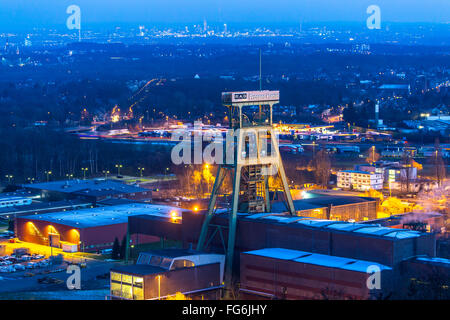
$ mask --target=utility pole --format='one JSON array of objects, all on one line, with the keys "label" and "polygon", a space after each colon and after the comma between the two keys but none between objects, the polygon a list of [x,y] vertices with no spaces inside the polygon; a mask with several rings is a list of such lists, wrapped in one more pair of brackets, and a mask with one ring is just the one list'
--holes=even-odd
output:
[{"label": "utility pole", "polygon": [[261,48],[259,51],[259,89],[261,92],[262,88],[262,57]]}]

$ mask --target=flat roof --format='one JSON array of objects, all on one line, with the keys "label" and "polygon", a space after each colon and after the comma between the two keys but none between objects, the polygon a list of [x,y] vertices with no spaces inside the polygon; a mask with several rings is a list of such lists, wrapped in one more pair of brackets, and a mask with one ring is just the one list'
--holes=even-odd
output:
[{"label": "flat roof", "polygon": [[410,86],[406,84],[384,84],[380,86],[379,85],[379,89],[405,89],[405,90],[410,88]]},{"label": "flat roof", "polygon": [[1,196],[0,194],[0,202],[7,201],[24,200],[29,200],[31,199],[27,197],[15,196]]},{"label": "flat roof", "polygon": [[370,223],[368,224],[379,224],[383,226],[392,226],[402,224],[406,224],[410,222],[422,222],[426,221],[431,218],[438,218],[443,216],[442,214],[435,212],[410,212],[406,213],[393,215],[389,217],[382,218],[366,221],[360,222],[364,224]]},{"label": "flat roof", "polygon": [[0,215],[15,214],[29,214],[32,212],[36,212],[50,210],[61,210],[74,207],[86,207],[92,205],[90,202],[83,201],[78,199],[71,200],[65,200],[49,202],[33,202],[27,205],[13,206],[0,208]]},{"label": "flat roof", "polygon": [[347,173],[353,173],[369,175],[371,174],[375,174],[377,172],[371,172],[359,170],[342,170],[338,171],[338,173],[342,172]]},{"label": "flat roof", "polygon": [[27,184],[23,185],[24,188],[66,193],[73,193],[89,195],[103,195],[107,194],[130,193],[146,191],[150,191],[150,190],[134,185],[128,185],[118,181],[101,179],[80,180],[76,179],[77,180],[65,180],[40,183]]},{"label": "flat roof", "polygon": [[167,249],[157,249],[148,251],[140,252],[141,253],[145,253],[151,255],[159,256],[161,257],[174,258],[184,256],[195,256],[209,254],[209,253],[198,251],[186,249],[173,248],[169,248]]},{"label": "flat roof", "polygon": [[[310,200],[308,199],[303,199],[299,200],[295,200],[293,201],[294,207],[296,211],[311,210],[318,209],[326,207],[327,206],[322,205],[314,204],[307,200]],[[271,204],[272,210],[270,211],[277,212],[285,212],[288,210],[284,201],[280,201],[282,202],[276,202]]]},{"label": "flat roof", "polygon": [[450,267],[450,259],[443,258],[437,257],[417,257],[416,260],[428,263],[435,264],[442,264],[448,267]]},{"label": "flat roof", "polygon": [[133,265],[115,266],[111,268],[111,272],[115,272],[123,274],[130,274],[143,276],[144,275],[156,274],[160,273],[167,272],[167,270],[163,268],[150,265],[138,265],[137,264]]},{"label": "flat roof", "polygon": [[[264,214],[250,215],[240,215],[239,219],[277,224],[288,224],[293,227],[298,226],[303,226],[313,228],[322,229],[326,231],[338,231],[356,234],[362,234],[379,237],[389,240],[393,240],[420,237],[427,234],[425,233],[408,229],[400,229],[381,226],[380,224],[375,224],[357,223],[342,221],[321,219],[317,219],[309,217],[293,216],[288,214],[266,213]],[[222,216],[226,217],[228,213],[221,213]]]},{"label": "flat roof", "polygon": [[[343,196],[338,196],[318,195],[310,198],[301,199],[293,201],[294,207],[296,211],[311,210],[323,208],[327,208],[329,206],[336,206],[354,204],[368,202],[373,202],[377,200],[369,197]],[[286,212],[287,208],[285,202],[277,202],[272,204],[272,211],[275,213]]]},{"label": "flat roof", "polygon": [[128,222],[128,217],[139,215],[148,215],[167,218],[170,218],[173,211],[177,212],[179,217],[183,212],[190,211],[188,210],[171,206],[140,203],[135,203],[133,204],[125,204],[121,205],[100,207],[62,212],[57,212],[34,215],[22,216],[21,219],[37,220],[66,225],[76,228],[86,228],[117,224],[126,223]]},{"label": "flat roof", "polygon": [[281,248],[267,248],[245,252],[243,253],[247,254],[261,256],[276,259],[284,260],[321,266],[366,273],[369,266],[376,266],[380,268],[380,270],[393,270],[389,267],[375,262],[355,259],[340,257],[308,252]]}]

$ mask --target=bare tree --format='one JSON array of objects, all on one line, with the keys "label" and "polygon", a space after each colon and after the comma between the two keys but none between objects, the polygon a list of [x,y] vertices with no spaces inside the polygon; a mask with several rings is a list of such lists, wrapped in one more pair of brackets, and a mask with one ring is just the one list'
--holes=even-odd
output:
[{"label": "bare tree", "polygon": [[439,141],[440,140],[436,139],[435,144],[435,151],[433,157],[433,162],[435,169],[435,176],[439,186],[441,186],[443,181],[445,180],[446,172],[446,170]]},{"label": "bare tree", "polygon": [[322,186],[327,186],[329,181],[331,166],[331,162],[328,153],[324,150],[320,150],[311,161],[310,165],[313,169],[316,182],[318,184]]},{"label": "bare tree", "polygon": [[403,190],[403,185],[406,185],[406,192],[408,193],[410,190],[411,170],[410,171],[411,166],[412,168],[413,160],[410,153],[406,152],[404,152],[402,157],[402,161],[403,167],[405,170],[405,175],[401,175],[401,186]]},{"label": "bare tree", "polygon": [[380,154],[377,152],[375,146],[372,146],[367,152],[366,162],[369,163],[373,163],[377,161],[381,158]]}]

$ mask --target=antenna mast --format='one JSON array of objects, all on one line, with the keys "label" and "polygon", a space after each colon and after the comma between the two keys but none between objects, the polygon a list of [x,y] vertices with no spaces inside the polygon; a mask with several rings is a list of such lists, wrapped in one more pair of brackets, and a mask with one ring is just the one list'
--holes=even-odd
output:
[{"label": "antenna mast", "polygon": [[259,89],[261,92],[262,88],[262,60],[261,49],[260,47],[259,54]]}]

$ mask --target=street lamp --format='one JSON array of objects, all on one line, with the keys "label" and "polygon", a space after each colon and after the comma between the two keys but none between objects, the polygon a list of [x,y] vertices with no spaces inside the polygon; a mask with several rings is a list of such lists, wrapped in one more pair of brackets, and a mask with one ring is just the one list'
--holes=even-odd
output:
[{"label": "street lamp", "polygon": [[47,177],[47,182],[49,182],[49,177],[52,173],[52,171],[45,171],[45,173]]},{"label": "street lamp", "polygon": [[6,175],[4,176],[8,179],[8,183],[11,183],[11,179],[15,176],[11,175]]},{"label": "street lamp", "polygon": [[167,167],[164,173],[165,175],[165,179],[167,179],[167,173],[168,173],[170,169],[168,168]]},{"label": "street lamp", "polygon": [[122,164],[116,164],[115,167],[117,168],[118,172],[118,174],[116,175],[120,176],[120,168],[124,167],[123,166]]},{"label": "street lamp", "polygon": [[102,173],[105,174],[105,178],[107,181],[108,174],[111,172],[108,170],[103,170]]},{"label": "street lamp", "polygon": [[70,181],[73,177],[73,174],[66,174],[66,176]]},{"label": "street lamp", "polygon": [[36,179],[29,177],[28,176],[27,180],[30,184],[34,182],[33,181]]},{"label": "street lamp", "polygon": [[146,169],[142,167],[138,167],[138,169],[140,172],[140,177],[144,176],[143,175],[142,171],[143,171]]},{"label": "street lamp", "polygon": [[156,277],[158,281],[158,300],[162,299],[161,298],[161,275],[159,275]]},{"label": "street lamp", "polygon": [[88,170],[87,166],[86,168],[81,168],[81,169],[83,172],[83,178],[85,181],[86,177],[86,173]]}]

